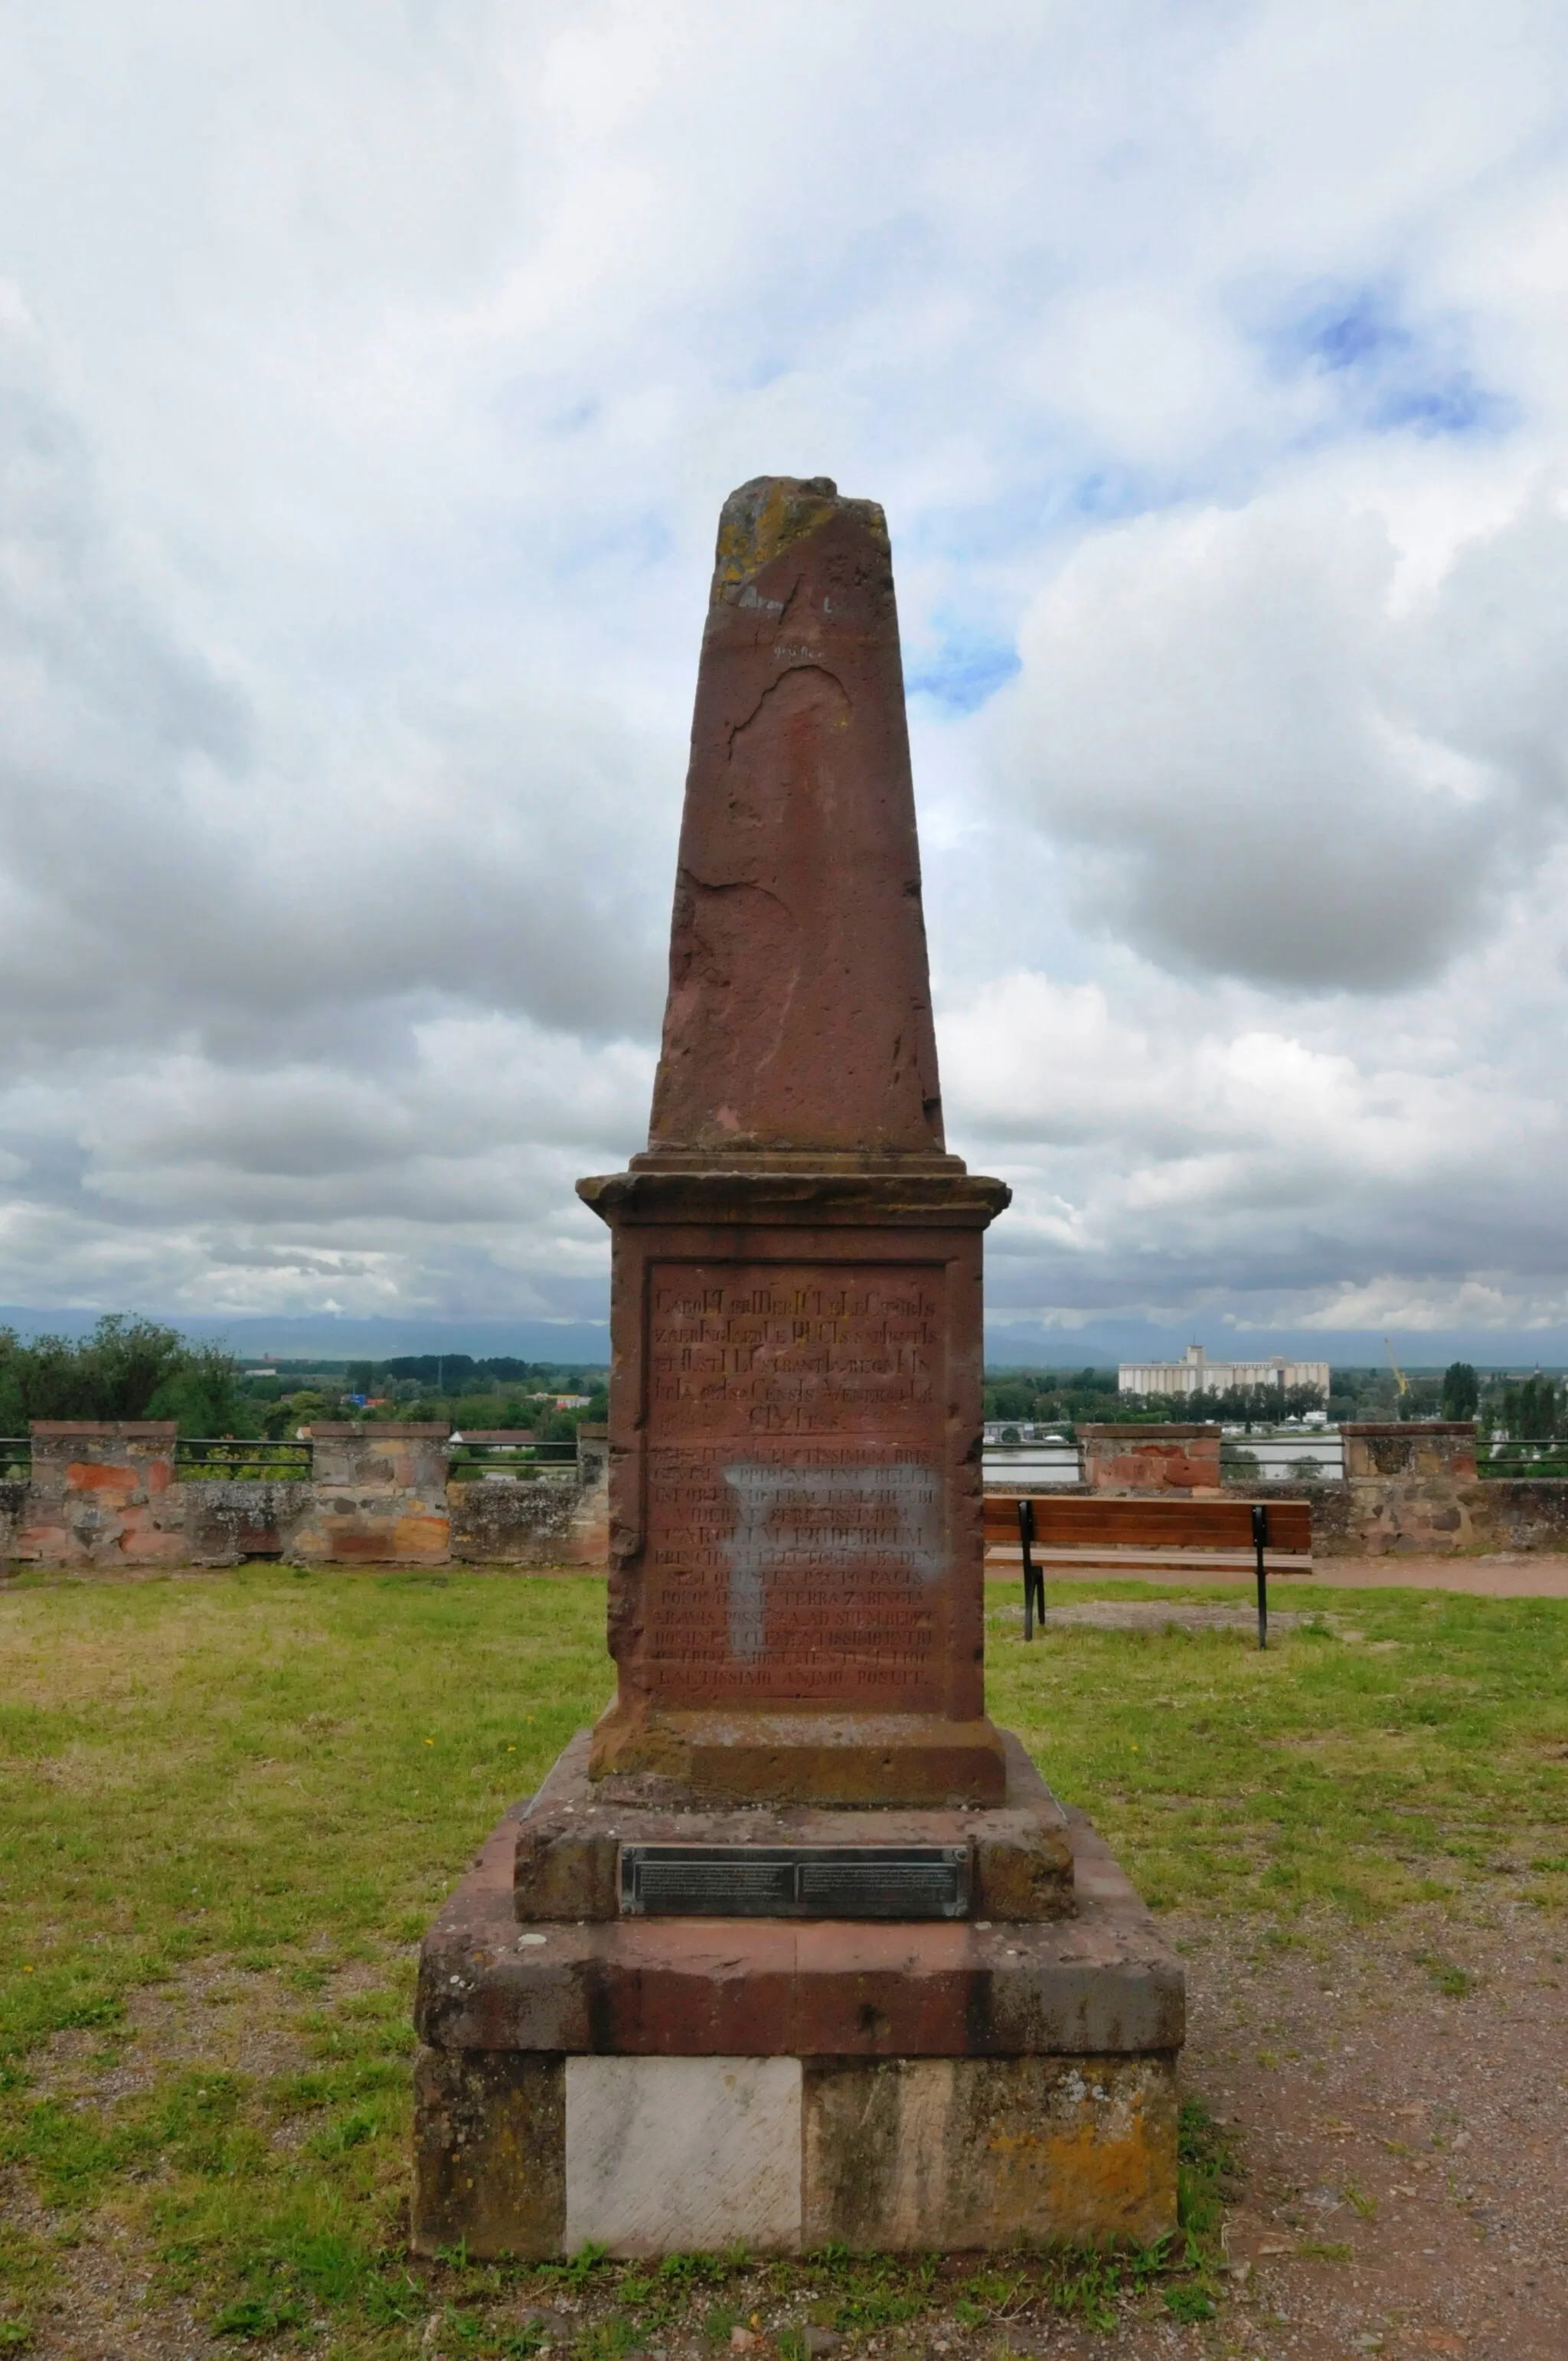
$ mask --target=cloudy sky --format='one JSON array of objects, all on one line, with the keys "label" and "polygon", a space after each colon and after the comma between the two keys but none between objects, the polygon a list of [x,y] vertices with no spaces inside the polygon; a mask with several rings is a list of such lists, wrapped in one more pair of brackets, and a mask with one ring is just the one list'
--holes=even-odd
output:
[{"label": "cloudy sky", "polygon": [[1568,1352],[1563,1084],[1568,967],[1568,30],[1560,5],[1222,0],[799,0],[787,10],[674,0],[12,0],[0,37],[0,1301],[228,1320],[322,1313],[484,1323],[601,1316],[605,1238],[570,1183],[622,1162],[644,1137],[696,653],[718,502],[749,475],[823,472],[887,507],[900,587],[950,1144],[1017,1191],[991,1254],[992,1341],[1156,1322],[1175,1342],[1398,1336]]}]

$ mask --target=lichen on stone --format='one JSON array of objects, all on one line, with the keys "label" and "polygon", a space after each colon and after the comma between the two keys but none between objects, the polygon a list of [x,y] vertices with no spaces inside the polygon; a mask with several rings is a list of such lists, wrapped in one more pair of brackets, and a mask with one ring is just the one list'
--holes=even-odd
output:
[{"label": "lichen on stone", "polygon": [[880,503],[841,499],[833,479],[824,477],[804,479],[756,477],[731,493],[721,510],[712,592],[714,603],[732,595],[791,544],[811,534],[840,511],[854,511],[869,533],[885,548],[889,544],[885,518]]}]

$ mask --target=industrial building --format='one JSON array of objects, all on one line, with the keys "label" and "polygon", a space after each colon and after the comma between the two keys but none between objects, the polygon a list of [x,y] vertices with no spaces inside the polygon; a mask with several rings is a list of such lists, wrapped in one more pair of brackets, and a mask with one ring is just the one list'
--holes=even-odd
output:
[{"label": "industrial building", "polygon": [[1209,1392],[1222,1393],[1234,1389],[1272,1388],[1283,1393],[1296,1387],[1316,1387],[1326,1401],[1330,1388],[1330,1367],[1327,1362],[1297,1360],[1273,1355],[1246,1360],[1210,1360],[1201,1345],[1190,1345],[1180,1361],[1119,1365],[1118,1388],[1122,1393],[1181,1397]]}]

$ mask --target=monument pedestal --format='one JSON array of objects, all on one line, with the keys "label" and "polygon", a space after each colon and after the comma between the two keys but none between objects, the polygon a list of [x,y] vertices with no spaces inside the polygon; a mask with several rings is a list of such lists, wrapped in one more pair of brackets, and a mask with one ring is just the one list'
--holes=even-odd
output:
[{"label": "monument pedestal", "polygon": [[[413,2245],[422,2254],[461,2243],[473,2257],[565,2256],[590,2239],[622,2256],[724,2248],[741,2239],[753,2253],[808,2251],[832,2242],[887,2249],[987,2248],[1038,2240],[1151,2240],[1176,2226],[1176,2064],[1184,2032],[1183,1971],[1127,1881],[1081,1816],[1064,1817],[1073,1914],[1018,1922],[612,1916],[519,1923],[516,1879],[541,1858],[521,1813],[503,1821],[424,1940],[418,1993]],[[609,1881],[590,1864],[600,1829],[577,1864],[583,1897],[604,1907]],[[568,1766],[540,1792],[549,1817],[560,1817],[581,1769]],[[732,1817],[704,1835],[732,1843]],[[883,1818],[839,1811],[835,1823]]]},{"label": "monument pedestal", "polygon": [[594,1732],[593,1772],[661,1773],[691,1795],[743,1800],[805,1798],[829,1805],[994,1803],[1005,1786],[1001,1738],[983,1710],[982,1484],[975,1415],[981,1376],[981,1235],[1008,1191],[943,1155],[844,1170],[669,1169],[654,1159],[578,1188],[613,1231],[609,1637],[619,1696]]}]

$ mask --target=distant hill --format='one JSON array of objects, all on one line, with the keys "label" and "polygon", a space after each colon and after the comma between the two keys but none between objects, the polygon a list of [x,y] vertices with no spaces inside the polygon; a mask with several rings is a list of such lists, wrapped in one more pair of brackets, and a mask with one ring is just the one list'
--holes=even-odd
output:
[{"label": "distant hill", "polygon": [[[225,1317],[153,1310],[148,1314],[193,1339],[225,1342],[248,1359],[270,1353],[289,1358],[385,1358],[410,1354],[466,1353],[477,1359],[504,1356],[537,1363],[605,1365],[609,1359],[609,1322],[460,1321],[311,1315],[284,1318]],[[101,1315],[100,1311],[0,1305],[0,1326],[10,1326],[25,1338],[47,1333],[75,1338],[89,1334]]]}]

